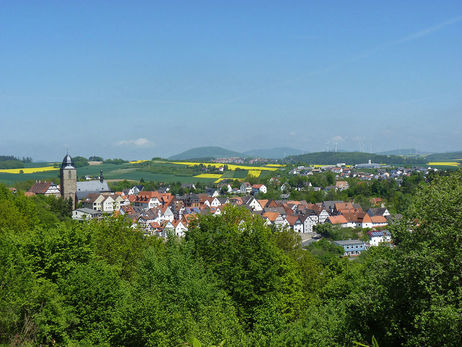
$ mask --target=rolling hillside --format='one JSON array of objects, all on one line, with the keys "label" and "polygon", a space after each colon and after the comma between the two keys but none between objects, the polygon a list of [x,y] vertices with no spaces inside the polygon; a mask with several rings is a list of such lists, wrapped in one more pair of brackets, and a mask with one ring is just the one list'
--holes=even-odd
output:
[{"label": "rolling hillside", "polygon": [[251,157],[258,157],[270,159],[282,159],[288,156],[296,155],[300,155],[306,152],[298,149],[287,147],[277,147],[279,148],[265,149],[257,149],[246,151],[245,150],[244,155]]},{"label": "rolling hillside", "polygon": [[427,160],[422,157],[409,157],[390,155],[380,155],[371,153],[357,152],[317,152],[315,153],[310,153],[294,156],[290,156],[284,159],[289,163],[294,163],[317,164],[324,165],[340,163],[355,164],[366,163],[370,160],[375,163],[388,164],[400,164],[405,165],[424,164]]},{"label": "rolling hillside", "polygon": [[462,161],[462,151],[457,151],[459,152],[438,153],[434,153],[426,156],[425,159],[430,162],[437,161]]},{"label": "rolling hillside", "polygon": [[172,156],[167,159],[172,160],[188,160],[206,158],[213,158],[234,157],[241,157],[244,155],[241,153],[225,149],[221,147],[213,146],[207,147],[197,147]]}]

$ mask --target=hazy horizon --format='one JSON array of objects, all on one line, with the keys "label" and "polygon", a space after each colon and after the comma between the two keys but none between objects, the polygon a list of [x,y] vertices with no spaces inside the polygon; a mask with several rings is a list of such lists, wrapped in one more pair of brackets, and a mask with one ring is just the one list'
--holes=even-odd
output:
[{"label": "hazy horizon", "polygon": [[158,156],[168,157],[194,147],[217,146],[241,152],[252,149],[290,147],[309,152],[337,149],[379,152],[410,147],[423,152],[449,152],[462,150],[462,1],[358,2],[327,1],[319,3],[275,1],[231,2],[202,1],[190,2],[113,1],[81,2],[44,1],[39,2],[0,2],[0,118],[1,122],[0,155],[30,156],[35,160],[60,160],[68,150],[71,155],[98,155],[106,158],[147,159]]}]

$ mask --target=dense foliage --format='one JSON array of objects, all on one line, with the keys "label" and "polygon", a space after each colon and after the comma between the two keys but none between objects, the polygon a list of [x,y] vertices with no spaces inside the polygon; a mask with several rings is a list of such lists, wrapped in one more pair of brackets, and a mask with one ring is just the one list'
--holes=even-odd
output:
[{"label": "dense foliage", "polygon": [[[402,221],[391,228],[397,247],[380,246],[372,248],[354,261],[338,257],[343,251],[324,239],[304,250],[294,232],[272,232],[259,217],[237,208],[227,208],[222,216],[204,216],[193,222],[185,239],[146,237],[124,220],[115,218],[79,223],[70,221],[66,204],[41,198],[28,199],[20,193],[14,194],[0,184],[0,344],[23,345],[53,344],[66,345],[189,345],[198,340],[207,345],[347,346],[358,342],[369,345],[375,336],[380,346],[459,346],[462,339],[462,172],[436,178],[418,188]],[[333,230],[323,230],[333,238]]]},{"label": "dense foliage", "polygon": [[9,156],[0,156],[0,169],[7,169],[24,168],[24,164],[26,163],[30,163],[33,159],[29,157],[24,157],[21,159],[11,155]]}]

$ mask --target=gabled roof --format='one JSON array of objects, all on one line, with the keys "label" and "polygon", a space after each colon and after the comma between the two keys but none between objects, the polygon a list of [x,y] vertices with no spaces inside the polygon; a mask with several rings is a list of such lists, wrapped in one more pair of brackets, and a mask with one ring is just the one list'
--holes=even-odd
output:
[{"label": "gabled roof", "polygon": [[341,215],[343,215],[348,222],[358,223],[362,223],[362,222],[364,218],[365,214],[362,210],[358,210],[355,209],[351,210],[341,210]]},{"label": "gabled roof", "polygon": [[266,205],[268,202],[268,200],[264,199],[259,199],[261,200],[257,200],[262,208],[264,209]]},{"label": "gabled roof", "polygon": [[383,216],[371,216],[372,223],[376,224],[380,224],[387,223],[387,219]]},{"label": "gabled roof", "polygon": [[328,219],[331,224],[335,225],[340,224],[344,224],[349,223],[343,215],[339,215],[337,216],[329,216]]},{"label": "gabled roof", "polygon": [[37,182],[27,191],[37,194],[45,194],[51,185],[55,185],[54,184],[53,182]]},{"label": "gabled roof", "polygon": [[296,221],[300,221],[301,222],[298,216],[287,216],[286,219],[291,226],[295,225],[298,222]]},{"label": "gabled roof", "polygon": [[276,218],[280,216],[280,214],[276,212],[266,212],[263,214],[263,218],[264,217],[268,219],[272,222],[273,222],[277,219]]}]

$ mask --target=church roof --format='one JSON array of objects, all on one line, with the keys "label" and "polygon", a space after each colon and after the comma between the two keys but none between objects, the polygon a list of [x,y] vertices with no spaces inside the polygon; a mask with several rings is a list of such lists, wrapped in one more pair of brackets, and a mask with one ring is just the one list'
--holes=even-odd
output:
[{"label": "church roof", "polygon": [[89,181],[77,182],[77,189],[76,194],[78,199],[80,200],[86,198],[89,194],[94,193],[110,192],[111,191],[106,181],[101,182],[100,180],[91,180],[93,181]]},{"label": "church roof", "polygon": [[61,168],[74,168],[74,164],[72,158],[68,153],[64,158],[62,162]]}]

